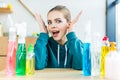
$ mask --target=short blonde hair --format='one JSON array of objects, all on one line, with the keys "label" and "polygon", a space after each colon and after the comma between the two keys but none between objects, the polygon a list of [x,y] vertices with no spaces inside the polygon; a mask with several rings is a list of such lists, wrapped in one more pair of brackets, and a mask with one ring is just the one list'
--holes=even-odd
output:
[{"label": "short blonde hair", "polygon": [[51,12],[54,11],[58,11],[62,13],[63,13],[63,15],[68,22],[72,21],[71,20],[71,15],[69,10],[66,6],[58,5],[49,10],[49,11],[47,15]]}]

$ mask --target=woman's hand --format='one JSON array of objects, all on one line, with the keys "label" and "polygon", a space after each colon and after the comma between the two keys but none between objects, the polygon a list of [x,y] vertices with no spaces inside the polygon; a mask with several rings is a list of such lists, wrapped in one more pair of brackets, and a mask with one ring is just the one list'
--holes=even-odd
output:
[{"label": "woman's hand", "polygon": [[82,13],[82,11],[80,11],[78,15],[72,20],[68,28],[68,32],[71,32],[74,25],[76,24],[80,17]]},{"label": "woman's hand", "polygon": [[36,13],[34,15],[36,20],[37,20],[38,23],[40,27],[40,31],[43,32],[48,33],[48,31],[44,21],[43,20],[40,14]]}]

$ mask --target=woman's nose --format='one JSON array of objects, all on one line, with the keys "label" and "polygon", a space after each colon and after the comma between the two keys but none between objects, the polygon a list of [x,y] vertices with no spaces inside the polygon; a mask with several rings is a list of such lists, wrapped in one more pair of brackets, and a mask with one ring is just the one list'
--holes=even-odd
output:
[{"label": "woman's nose", "polygon": [[57,26],[56,23],[52,23],[51,27],[54,28],[58,27]]}]

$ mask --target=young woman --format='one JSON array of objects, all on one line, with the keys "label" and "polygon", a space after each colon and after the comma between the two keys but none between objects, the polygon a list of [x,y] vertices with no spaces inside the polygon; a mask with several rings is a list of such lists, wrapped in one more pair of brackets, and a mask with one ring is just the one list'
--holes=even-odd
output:
[{"label": "young woman", "polygon": [[[46,26],[43,20],[39,14],[35,14],[35,17],[37,21],[39,24],[41,32],[38,38],[34,47],[35,57],[35,69],[37,70],[42,69],[47,67],[48,68],[71,68],[81,70],[82,68],[82,42],[80,41],[72,30],[73,26],[78,20],[82,12],[79,13],[76,18],[72,21],[71,20],[71,16],[70,12],[66,7],[61,5],[57,5],[48,12],[47,16],[47,20],[48,26]],[[48,32],[51,34],[51,37],[49,37]]]}]

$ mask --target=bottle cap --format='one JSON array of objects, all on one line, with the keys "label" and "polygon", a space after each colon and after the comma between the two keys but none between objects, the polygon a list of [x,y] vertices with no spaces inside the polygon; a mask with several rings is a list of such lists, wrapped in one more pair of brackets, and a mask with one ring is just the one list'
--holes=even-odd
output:
[{"label": "bottle cap", "polygon": [[106,36],[104,36],[102,40],[106,46],[110,46],[109,42],[109,38]]},{"label": "bottle cap", "polygon": [[104,41],[108,41],[108,37],[106,36],[104,36],[102,40]]},{"label": "bottle cap", "polygon": [[116,51],[116,46],[115,42],[110,42],[110,51]]}]

